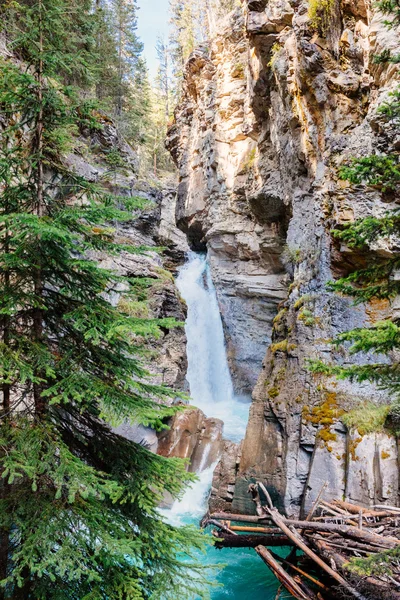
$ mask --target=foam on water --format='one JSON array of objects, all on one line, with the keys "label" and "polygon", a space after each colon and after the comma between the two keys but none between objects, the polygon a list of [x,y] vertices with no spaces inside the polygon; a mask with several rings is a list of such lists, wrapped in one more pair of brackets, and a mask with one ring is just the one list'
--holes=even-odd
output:
[{"label": "foam on water", "polygon": [[189,487],[180,501],[176,501],[173,505],[171,509],[162,511],[170,523],[176,526],[186,524],[189,522],[198,522],[205,513],[207,509],[207,504],[214,470],[217,464],[216,462],[198,475],[198,480]]}]

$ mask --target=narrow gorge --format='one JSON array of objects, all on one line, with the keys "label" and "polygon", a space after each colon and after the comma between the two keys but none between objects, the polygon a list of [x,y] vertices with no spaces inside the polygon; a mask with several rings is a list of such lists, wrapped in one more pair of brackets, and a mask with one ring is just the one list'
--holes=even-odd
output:
[{"label": "narrow gorge", "polygon": [[0,67],[0,600],[269,600],[400,599],[400,0],[152,0],[20,0],[0,4]]},{"label": "narrow gorge", "polygon": [[[400,49],[398,29],[388,29],[383,14],[366,0],[335,0],[324,4],[325,30],[312,19],[313,3],[281,0],[246,0],[222,22],[210,44],[195,50],[186,64],[182,97],[166,142],[180,174],[175,213],[177,227],[186,234],[191,252],[206,253],[210,272],[203,276],[204,286],[214,286],[222,319],[228,362],[236,396],[253,397],[244,439],[222,439],[219,421],[211,425],[219,431],[207,438],[220,441],[220,459],[213,474],[209,511],[253,515],[257,512],[248,490],[251,483],[263,481],[276,507],[293,518],[306,517],[323,488],[325,501],[340,499],[364,506],[388,505],[399,506],[399,458],[397,438],[382,418],[375,430],[364,423],[370,407],[380,407],[383,415],[391,400],[388,393],[368,382],[360,383],[312,373],[308,362],[310,358],[345,366],[376,361],[373,352],[354,355],[330,343],[339,333],[398,316],[399,300],[372,300],[356,306],[351,298],[329,291],[327,283],[366,265],[370,259],[393,256],[392,244],[383,238],[370,246],[366,255],[337,240],[331,232],[366,216],[381,217],[398,206],[398,193],[383,193],[379,186],[353,185],[339,177],[340,168],[354,157],[400,149],[400,139],[379,108],[399,86],[399,71],[395,64],[386,64],[373,59],[388,48],[395,55]],[[235,412],[235,402],[210,405],[204,379],[191,383],[192,397],[199,397],[208,419],[216,416],[229,426]],[[192,256],[184,270],[199,268],[197,284],[201,281],[201,260]],[[196,357],[200,370],[207,351],[197,338]],[[188,292],[182,272],[176,283],[186,301]],[[229,381],[216,396],[232,399]],[[210,460],[201,463],[207,469],[219,454],[211,444]],[[213,324],[205,321],[201,335]],[[210,346],[210,360],[217,346]]]},{"label": "narrow gorge", "polygon": [[[342,498],[368,505],[383,503],[399,504],[397,440],[384,430],[366,434],[341,422],[340,415],[369,402],[387,404],[387,395],[369,384],[360,385],[311,374],[306,364],[309,357],[347,364],[358,359],[334,350],[329,343],[338,333],[385,318],[396,311],[397,302],[377,301],[355,307],[351,299],[327,291],[326,283],[362,263],[365,257],[336,242],[330,232],[342,224],[369,215],[380,216],[395,205],[396,199],[361,185],[354,187],[338,178],[338,167],[350,157],[365,155],[387,143],[391,132],[376,109],[398,84],[398,71],[394,65],[382,66],[371,59],[389,44],[394,52],[400,48],[397,32],[385,29],[383,16],[365,1],[334,3],[330,9],[331,26],[325,38],[312,26],[308,2],[269,1],[245,2],[225,20],[211,45],[194,51],[186,65],[183,96],[166,142],[180,172],[175,220],[193,249],[207,253],[224,325],[229,363],[236,393],[254,395],[244,444],[225,454],[215,474],[210,506],[232,512],[255,513],[247,492],[250,481],[264,480],[274,500],[290,515],[306,514],[319,492],[322,480],[327,480],[326,498]],[[390,249],[376,246],[370,252],[385,255]],[[392,136],[388,143],[396,150],[400,138]]]}]

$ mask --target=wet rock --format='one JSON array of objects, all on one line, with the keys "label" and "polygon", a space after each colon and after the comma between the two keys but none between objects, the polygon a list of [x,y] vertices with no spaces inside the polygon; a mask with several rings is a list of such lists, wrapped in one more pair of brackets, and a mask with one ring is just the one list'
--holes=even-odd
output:
[{"label": "wet rock", "polygon": [[209,507],[211,512],[232,512],[232,502],[234,494],[237,474],[240,459],[241,445],[228,440],[224,440],[221,449],[221,458],[216,467],[214,472],[210,497],[209,502]]},{"label": "wet rock", "polygon": [[173,417],[168,424],[169,429],[162,431],[158,436],[158,454],[167,457],[176,457],[188,459],[188,470],[195,472],[201,472],[210,466],[217,460],[220,455],[222,442],[222,434],[223,422],[218,419],[206,418],[203,412],[197,408],[187,408]]}]

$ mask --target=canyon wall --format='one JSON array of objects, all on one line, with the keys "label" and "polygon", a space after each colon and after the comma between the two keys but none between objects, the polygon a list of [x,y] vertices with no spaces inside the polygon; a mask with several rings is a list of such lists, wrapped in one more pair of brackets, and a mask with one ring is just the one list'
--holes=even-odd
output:
[{"label": "canyon wall", "polygon": [[[225,328],[230,363],[237,391],[246,393],[253,389],[253,400],[246,437],[240,451],[230,443],[214,477],[211,506],[239,512],[255,511],[247,493],[248,483],[259,478],[266,483],[273,497],[290,515],[307,511],[325,483],[325,498],[338,497],[368,504],[399,501],[399,460],[396,440],[382,425],[375,432],[361,426],[347,428],[340,418],[346,413],[389,402],[384,393],[366,384],[360,385],[312,375],[306,365],[310,357],[344,364],[357,360],[373,360],[373,356],[349,357],[344,351],[334,350],[328,342],[340,332],[390,316],[397,306],[379,302],[355,307],[350,300],[327,291],[326,282],[369,260],[335,241],[331,230],[365,215],[382,215],[400,199],[362,185],[352,187],[337,176],[339,166],[350,157],[366,155],[382,148],[400,149],[400,139],[377,109],[398,84],[398,67],[374,63],[373,56],[386,48],[399,51],[399,31],[386,29],[383,18],[366,0],[331,0],[323,19],[313,20],[309,2],[290,0],[247,0],[220,25],[219,33],[209,46],[194,51],[186,66],[183,93],[167,143],[180,172],[176,215],[177,223],[194,249],[207,249]],[[391,252],[383,243],[371,249],[371,254]]]},{"label": "canyon wall", "polygon": [[[142,296],[124,307],[133,317],[155,319],[173,318],[182,325],[186,316],[186,307],[179,294],[174,279],[178,267],[182,265],[189,247],[184,234],[175,226],[176,182],[152,184],[138,179],[138,163],[136,153],[122,138],[112,120],[106,115],[99,115],[102,129],[82,131],[76,142],[76,151],[64,158],[67,167],[92,182],[101,181],[114,194],[139,198],[146,203],[145,207],[132,212],[132,220],[116,225],[115,236],[117,240],[145,248],[144,252],[134,254],[123,251],[117,257],[99,253],[93,256],[103,267],[125,276],[145,280],[149,283],[143,287]],[[168,421],[167,428],[159,432],[135,423],[124,423],[115,429],[118,433],[136,442],[145,444],[149,449],[164,456],[188,459],[188,469],[193,471],[210,466],[219,456],[222,440],[222,422],[217,419],[207,418],[202,411],[196,408],[188,407]],[[143,358],[152,383],[166,385],[177,391],[176,403],[185,405],[178,394],[187,388],[186,377],[187,366],[186,349],[186,337],[184,329],[181,325],[176,327],[161,327],[157,335],[149,335],[143,341],[146,351]],[[123,167],[111,167],[107,159],[110,151],[117,151],[122,160]],[[117,292],[113,292],[109,299],[115,306],[124,301]]]}]

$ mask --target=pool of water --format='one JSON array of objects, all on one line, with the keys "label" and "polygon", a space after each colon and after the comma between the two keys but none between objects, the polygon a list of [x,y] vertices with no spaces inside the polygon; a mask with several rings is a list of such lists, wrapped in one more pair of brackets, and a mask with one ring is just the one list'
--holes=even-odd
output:
[{"label": "pool of water", "polygon": [[[275,577],[258,556],[253,549],[227,549],[219,550],[210,547],[203,561],[209,564],[215,564],[222,563],[226,565],[216,576],[215,580],[223,586],[211,590],[211,598],[215,600],[275,600],[279,586]],[[286,555],[290,550],[276,549],[277,554]],[[287,593],[281,593],[280,600],[292,597]]]},{"label": "pool of water", "polygon": [[[275,577],[257,554],[254,549],[218,549],[213,546],[209,546],[205,555],[200,555],[199,560],[205,565],[222,565],[213,574],[212,579],[219,587],[210,587],[212,600],[275,600],[279,586],[278,582]],[[191,524],[198,525],[200,520],[207,510],[207,501],[215,464],[199,474],[199,479],[191,488],[187,490],[181,501],[175,503],[171,509],[161,511],[166,520],[177,526]],[[283,556],[289,554],[291,548],[274,548],[274,552]],[[287,592],[281,592],[280,600],[292,598]],[[207,532],[211,533],[210,527]]]}]

